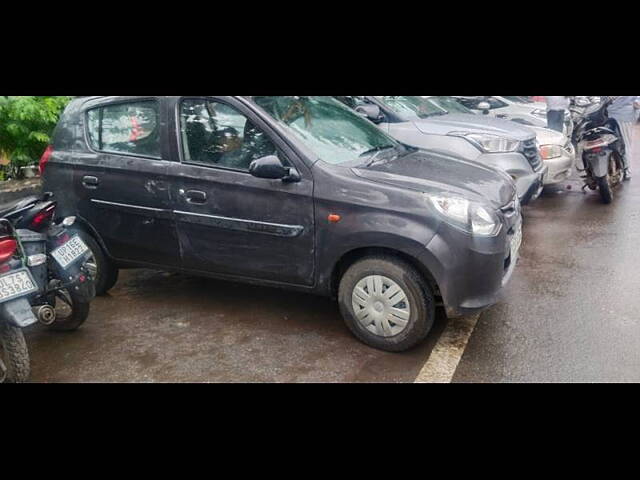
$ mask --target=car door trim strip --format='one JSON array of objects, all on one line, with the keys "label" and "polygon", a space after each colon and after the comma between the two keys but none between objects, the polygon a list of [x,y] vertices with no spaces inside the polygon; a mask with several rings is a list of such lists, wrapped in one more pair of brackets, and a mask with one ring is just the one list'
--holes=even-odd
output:
[{"label": "car door trim strip", "polygon": [[122,210],[134,213],[142,214],[156,218],[170,218],[172,214],[171,210],[141,206],[121,203],[107,201],[95,199],[91,199],[91,202],[101,206],[118,210]]},{"label": "car door trim strip", "polygon": [[174,211],[179,220],[191,223],[236,231],[240,231],[292,238],[300,236],[304,232],[304,227],[299,225],[288,225],[225,217],[179,211]]}]

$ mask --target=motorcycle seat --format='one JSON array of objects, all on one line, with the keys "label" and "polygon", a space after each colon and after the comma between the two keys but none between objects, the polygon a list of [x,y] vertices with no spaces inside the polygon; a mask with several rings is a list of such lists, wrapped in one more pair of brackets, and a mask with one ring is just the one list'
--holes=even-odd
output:
[{"label": "motorcycle seat", "polygon": [[35,196],[29,196],[6,203],[0,205],[0,218],[3,218],[13,212],[29,206],[29,205],[37,203],[39,201],[39,197]]}]

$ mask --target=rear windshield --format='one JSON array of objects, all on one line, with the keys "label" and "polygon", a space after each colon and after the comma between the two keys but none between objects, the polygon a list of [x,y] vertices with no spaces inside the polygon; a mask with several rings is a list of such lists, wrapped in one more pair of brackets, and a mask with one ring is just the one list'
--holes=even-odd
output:
[{"label": "rear windshield", "polygon": [[385,104],[390,109],[397,114],[403,119],[408,121],[412,120],[421,119],[442,115],[447,115],[447,111],[428,99],[418,96],[378,96],[377,99]]},{"label": "rear windshield", "polygon": [[463,105],[456,99],[450,96],[428,96],[428,100],[450,113],[476,114],[475,112]]}]

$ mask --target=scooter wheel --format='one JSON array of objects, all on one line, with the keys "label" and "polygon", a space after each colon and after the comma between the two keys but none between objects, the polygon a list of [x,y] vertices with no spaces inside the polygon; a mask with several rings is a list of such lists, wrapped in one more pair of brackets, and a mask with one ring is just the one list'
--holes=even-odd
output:
[{"label": "scooter wheel", "polygon": [[613,193],[609,181],[609,175],[597,179],[598,187],[599,192],[603,203],[606,204],[610,204],[613,199]]}]

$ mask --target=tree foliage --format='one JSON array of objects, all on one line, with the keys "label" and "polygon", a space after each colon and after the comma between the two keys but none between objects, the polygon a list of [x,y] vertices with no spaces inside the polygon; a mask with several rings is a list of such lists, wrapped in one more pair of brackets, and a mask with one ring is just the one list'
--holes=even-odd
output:
[{"label": "tree foliage", "polygon": [[46,148],[61,113],[72,97],[64,96],[0,96],[0,159],[9,160],[9,170],[14,177],[18,175],[20,167],[36,163]]}]

